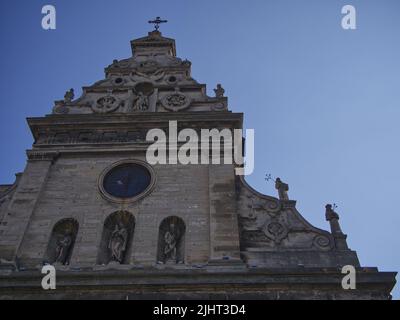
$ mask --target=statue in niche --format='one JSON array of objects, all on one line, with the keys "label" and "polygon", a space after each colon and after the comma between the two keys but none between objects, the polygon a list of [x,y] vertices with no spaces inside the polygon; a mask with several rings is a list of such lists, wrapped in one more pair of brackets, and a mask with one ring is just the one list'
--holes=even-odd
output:
[{"label": "statue in niche", "polygon": [[136,111],[147,111],[149,108],[149,99],[144,93],[140,92],[139,92],[138,96],[135,101],[133,110]]},{"label": "statue in niche", "polygon": [[73,242],[73,238],[71,234],[63,234],[65,235],[61,235],[57,241],[55,263],[63,264],[63,265],[67,264],[67,260],[69,256],[70,250]]},{"label": "statue in niche", "polygon": [[73,219],[63,219],[56,224],[53,229],[49,242],[46,255],[46,262],[53,264],[65,265],[69,265],[78,231],[79,225],[77,221]]},{"label": "statue in niche", "polygon": [[106,218],[101,238],[97,260],[97,265],[120,264],[128,264],[127,258],[129,255],[131,248],[135,225],[135,219],[129,212],[123,211],[119,211],[113,213]]},{"label": "statue in niche", "polygon": [[277,178],[276,180],[275,187],[277,191],[278,189],[279,199],[282,200],[289,200],[288,193],[289,189],[289,185],[285,183],[282,182],[280,178]]},{"label": "statue in niche", "polygon": [[175,227],[174,223],[170,224],[170,228],[165,234],[164,239],[165,243],[164,252],[165,260],[167,261],[169,260],[176,261],[177,253],[177,235],[178,237]]},{"label": "statue in niche", "polygon": [[117,262],[121,264],[123,263],[124,258],[124,254],[126,250],[127,246],[128,238],[128,231],[122,224],[118,222],[115,226],[114,230],[111,234],[108,246],[109,251],[110,249],[111,262]]},{"label": "statue in niche", "polygon": [[163,222],[160,228],[159,251],[159,260],[158,258],[159,263],[166,264],[170,263],[175,264],[180,264],[184,263],[184,239],[185,227],[183,221],[179,219],[174,217],[168,219]]}]

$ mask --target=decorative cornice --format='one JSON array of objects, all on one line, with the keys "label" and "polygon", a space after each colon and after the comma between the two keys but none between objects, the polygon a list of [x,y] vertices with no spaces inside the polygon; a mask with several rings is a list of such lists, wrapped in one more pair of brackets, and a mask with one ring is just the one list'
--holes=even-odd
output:
[{"label": "decorative cornice", "polygon": [[59,154],[59,152],[51,151],[40,151],[28,150],[27,152],[27,156],[29,161],[49,161],[53,162],[58,158]]}]

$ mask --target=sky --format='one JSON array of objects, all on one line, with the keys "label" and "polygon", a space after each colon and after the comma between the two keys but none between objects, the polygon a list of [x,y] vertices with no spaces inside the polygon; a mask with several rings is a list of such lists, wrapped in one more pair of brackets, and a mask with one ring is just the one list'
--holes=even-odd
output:
[{"label": "sky", "polygon": [[[212,89],[220,82],[225,89],[231,111],[244,113],[246,129],[255,129],[255,172],[246,180],[261,193],[277,196],[273,182],[264,181],[267,173],[290,184],[289,198],[297,201],[297,208],[307,220],[317,227],[329,230],[329,225],[325,220],[325,204],[337,203],[343,231],[348,235],[349,246],[357,252],[363,266],[378,266],[381,271],[400,271],[399,237],[400,213],[396,201],[400,200],[400,125],[400,1],[396,0],[214,0],[200,1],[168,0],[139,1],[133,0],[45,0],[1,0],[0,5],[0,91],[1,97],[0,124],[0,184],[13,184],[15,172],[23,172],[26,160],[25,151],[31,147],[33,140],[25,118],[43,116],[51,113],[54,101],[62,99],[66,90],[74,87],[78,96],[82,88],[104,78],[104,68],[114,60],[131,57],[130,40],[144,36],[153,29],[146,21],[159,16],[170,21],[161,27],[162,35],[176,39],[178,56],[193,62],[192,75],[197,80],[208,85],[208,94],[213,95]],[[57,12],[57,29],[44,31],[41,26],[42,7],[48,4],[55,5]],[[350,4],[357,9],[357,30],[344,30],[341,25],[343,6]],[[396,299],[400,298],[398,285],[393,294]]]}]

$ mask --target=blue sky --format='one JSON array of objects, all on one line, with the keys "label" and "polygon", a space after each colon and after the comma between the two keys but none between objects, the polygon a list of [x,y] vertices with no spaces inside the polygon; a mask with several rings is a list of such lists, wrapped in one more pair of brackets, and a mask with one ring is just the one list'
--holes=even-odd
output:
[{"label": "blue sky", "polygon": [[[298,208],[305,218],[318,227],[329,229],[324,217],[324,205],[333,202],[338,204],[342,227],[347,234],[350,247],[356,250],[363,266],[377,266],[384,271],[400,271],[400,238],[397,233],[400,226],[400,213],[396,203],[400,198],[400,125],[400,2],[396,0],[300,0],[170,1],[96,0],[42,1],[2,0],[0,4],[1,76],[0,141],[3,150],[0,159],[0,183],[12,183],[16,172],[24,171],[25,150],[31,147],[32,139],[25,117],[49,115],[55,99],[62,99],[66,90],[72,87],[79,93],[81,88],[103,78],[103,69],[114,60],[131,56],[129,40],[146,35],[152,29],[146,22],[158,15],[170,21],[162,27],[163,35],[177,39],[178,56],[193,61],[193,77],[202,83],[207,83],[209,95],[217,83],[222,83],[230,100],[230,107],[234,112],[245,112],[245,126],[256,130],[256,172],[247,179],[257,190],[276,196],[273,183],[265,183],[264,176],[268,172],[290,184],[290,197],[298,201]],[[57,10],[57,31],[44,31],[41,27],[41,7],[46,4],[54,4]],[[357,8],[357,31],[346,31],[341,28],[341,8],[348,3]],[[400,289],[396,288],[395,298],[400,298]]]}]

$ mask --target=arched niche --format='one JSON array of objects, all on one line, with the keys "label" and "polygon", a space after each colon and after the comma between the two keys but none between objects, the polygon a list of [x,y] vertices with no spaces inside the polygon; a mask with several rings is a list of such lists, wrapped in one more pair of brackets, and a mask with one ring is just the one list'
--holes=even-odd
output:
[{"label": "arched niche", "polygon": [[56,224],[53,229],[49,242],[46,255],[46,259],[48,263],[53,264],[69,265],[72,254],[74,247],[76,238],[79,228],[79,223],[74,219],[63,219]]},{"label": "arched niche", "polygon": [[158,252],[158,256],[157,261],[161,264],[181,264],[185,263],[185,239],[186,227],[184,221],[178,217],[172,216],[164,219],[160,225],[159,230]]},{"label": "arched niche", "polygon": [[105,221],[98,255],[97,263],[100,265],[106,265],[110,263],[125,264],[129,264],[129,258],[132,244],[132,240],[135,226],[135,218],[129,212],[123,211],[112,213]]}]

